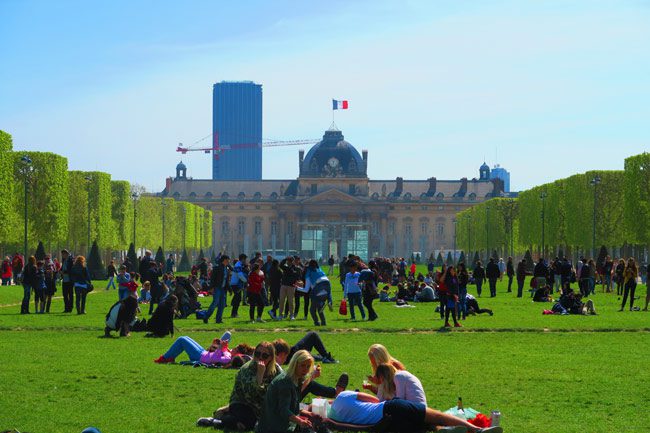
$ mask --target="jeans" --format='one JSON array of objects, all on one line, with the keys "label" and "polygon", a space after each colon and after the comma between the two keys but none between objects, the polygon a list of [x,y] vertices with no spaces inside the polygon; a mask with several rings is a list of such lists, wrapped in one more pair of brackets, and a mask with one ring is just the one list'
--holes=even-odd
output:
[{"label": "jeans", "polygon": [[378,317],[372,305],[373,302],[375,298],[375,296],[367,295],[363,295],[362,297],[363,301],[363,305],[368,309],[368,317],[370,321],[376,320]]},{"label": "jeans", "polygon": [[290,351],[290,355],[293,356],[294,353],[299,350],[305,350],[311,352],[314,348],[318,352],[321,357],[328,357],[329,355],[318,333],[313,331],[309,331],[306,335],[293,346]]},{"label": "jeans", "polygon": [[632,282],[631,282],[624,285],[624,291],[623,298],[621,306],[621,310],[624,309],[629,293],[630,299],[630,310],[632,310],[634,302],[634,299],[636,287],[636,281]]},{"label": "jeans", "polygon": [[223,430],[232,430],[237,431],[239,430],[238,423],[240,423],[244,426],[244,430],[253,431],[257,420],[254,409],[248,405],[243,403],[231,403],[229,406],[229,410],[221,418]]},{"label": "jeans", "polygon": [[351,318],[354,320],[356,319],[354,309],[355,304],[359,309],[362,317],[365,321],[365,311],[361,301],[361,293],[350,293],[346,296],[348,296],[348,300]]},{"label": "jeans", "polygon": [[326,324],[326,320],[324,312],[325,304],[328,298],[328,295],[316,296],[311,298],[310,313],[316,327],[320,325],[325,326]]},{"label": "jeans", "polygon": [[172,345],[168,350],[163,356],[165,358],[174,359],[180,355],[184,350],[188,355],[190,361],[195,362],[200,361],[201,356],[205,350],[201,345],[191,338],[186,336],[183,336],[176,339]]},{"label": "jeans", "polygon": [[279,306],[280,291],[280,287],[278,286],[271,286],[270,289],[271,300],[272,310],[274,314],[275,314]]},{"label": "jeans", "polygon": [[86,288],[82,287],[79,287],[75,286],[74,289],[75,295],[76,309],[78,314],[86,313],[85,312],[85,308],[87,293]]},{"label": "jeans", "polygon": [[523,295],[523,290],[525,283],[525,279],[518,279],[517,282],[518,287],[517,290],[517,297],[521,298]]},{"label": "jeans", "polygon": [[604,276],[604,283],[606,292],[612,291],[611,290],[611,273],[606,272]]},{"label": "jeans", "polygon": [[304,315],[306,319],[309,311],[309,305],[310,301],[309,294],[296,290],[294,294],[294,317],[298,317],[300,310],[300,299],[304,297]]},{"label": "jeans", "polygon": [[300,400],[304,399],[309,393],[318,397],[322,397],[332,399],[336,398],[336,389],[332,387],[325,386],[313,381],[311,381],[301,392],[301,396]]},{"label": "jeans", "polygon": [[482,292],[483,279],[479,279],[481,278],[477,279],[476,280],[477,295],[480,297]]},{"label": "jeans", "polygon": [[243,289],[238,286],[232,286],[231,288],[233,291],[233,296],[231,300],[231,317],[237,317],[238,315],[238,309],[242,300],[242,290]]},{"label": "jeans", "polygon": [[514,276],[513,275],[509,275],[508,278],[508,287],[507,291],[508,293],[512,292],[512,285]]},{"label": "jeans", "polygon": [[118,289],[118,298],[120,301],[127,298],[129,295],[129,290],[127,287],[123,287],[121,285]]},{"label": "jeans", "polygon": [[497,279],[495,278],[491,278],[489,279],[490,295],[491,297],[495,297],[496,295],[496,289]]},{"label": "jeans", "polygon": [[[107,290],[112,286],[113,289],[116,289],[115,281],[114,280],[114,276],[110,276],[112,277],[109,277],[108,282],[106,289]],[[121,297],[120,299],[122,299]]]},{"label": "jeans", "polygon": [[27,284],[23,284],[24,292],[24,293],[21,305],[21,314],[24,314],[29,313],[29,305],[31,294],[31,289],[32,289],[31,285]]},{"label": "jeans", "polygon": [[[459,287],[459,291],[458,298],[459,296],[458,306],[459,314],[463,319],[464,320],[466,318],[467,314],[467,287]],[[512,277],[509,277],[510,280],[512,280]]]},{"label": "jeans", "polygon": [[213,294],[213,299],[206,313],[205,317],[206,321],[210,318],[215,309],[217,310],[216,316],[215,318],[217,323],[222,323],[223,312],[225,308],[226,304],[226,294],[225,290],[219,288],[215,288]]},{"label": "jeans", "polygon": [[62,293],[64,301],[64,312],[72,312],[73,306],[73,282],[62,282]]}]

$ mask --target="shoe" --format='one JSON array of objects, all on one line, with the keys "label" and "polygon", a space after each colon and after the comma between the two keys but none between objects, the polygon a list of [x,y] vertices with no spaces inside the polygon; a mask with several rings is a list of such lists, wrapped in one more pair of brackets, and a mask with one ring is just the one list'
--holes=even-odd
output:
[{"label": "shoe", "polygon": [[208,322],[209,318],[207,317],[205,317],[202,319],[204,324],[208,324]]},{"label": "shoe", "polygon": [[199,418],[196,423],[197,426],[204,427],[212,427],[217,428],[221,426],[222,425],[222,421],[220,419],[216,419],[211,417],[202,417],[204,418]]},{"label": "shoe", "polygon": [[490,427],[482,428],[476,431],[476,433],[503,433],[503,428],[500,426],[492,426],[494,427]]},{"label": "shoe", "polygon": [[219,320],[215,321],[215,324],[223,324],[223,321]]},{"label": "shoe", "polygon": [[458,425],[459,426],[446,426],[439,429],[438,432],[449,433],[467,433],[467,427]]},{"label": "shoe", "polygon": [[448,323],[450,322],[445,322],[444,327],[450,327],[452,326]]},{"label": "shoe", "polygon": [[265,323],[265,321],[260,317],[259,316],[256,320],[257,323]]},{"label": "shoe", "polygon": [[307,321],[305,320],[308,320],[308,316],[306,314],[303,319],[303,320]]},{"label": "shoe", "polygon": [[314,322],[314,326],[317,327],[321,326],[320,325],[320,323],[318,322]]},{"label": "shoe", "polygon": [[332,303],[328,303],[328,307],[330,312],[334,311],[333,310],[333,305]]},{"label": "shoe", "polygon": [[159,358],[154,360],[155,363],[164,364],[168,363],[172,363],[174,362],[174,358],[165,358],[162,354]]},{"label": "shoe", "polygon": [[455,323],[454,326],[455,328],[459,328],[463,326],[459,323]]},{"label": "shoe", "polygon": [[290,316],[290,320],[293,321],[295,320],[295,317],[294,316]]},{"label": "shoe", "polygon": [[277,320],[277,316],[275,314],[272,310],[269,310],[268,313],[270,317],[274,320]]},{"label": "shoe", "polygon": [[347,373],[342,373],[339,377],[335,386],[335,388],[340,388],[341,390],[342,391],[346,389],[349,383],[349,377]]},{"label": "shoe", "polygon": [[239,318],[239,317],[236,313],[235,315],[231,315],[230,318]]}]

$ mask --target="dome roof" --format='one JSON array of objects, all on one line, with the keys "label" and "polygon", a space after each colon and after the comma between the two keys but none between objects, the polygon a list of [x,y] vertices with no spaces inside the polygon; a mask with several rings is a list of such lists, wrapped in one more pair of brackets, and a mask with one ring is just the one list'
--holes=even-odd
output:
[{"label": "dome roof", "polygon": [[187,168],[185,164],[181,161],[177,164],[176,169],[177,170],[186,170]]},{"label": "dome roof", "polygon": [[485,163],[487,162],[485,162],[481,165],[480,170],[483,170],[488,169],[489,171],[489,166]]},{"label": "dome roof", "polygon": [[316,144],[311,148],[302,162],[300,169],[300,175],[306,177],[367,177],[366,165],[362,157],[359,153],[349,142],[345,141],[342,132],[336,129],[330,129],[325,132],[321,141]]}]

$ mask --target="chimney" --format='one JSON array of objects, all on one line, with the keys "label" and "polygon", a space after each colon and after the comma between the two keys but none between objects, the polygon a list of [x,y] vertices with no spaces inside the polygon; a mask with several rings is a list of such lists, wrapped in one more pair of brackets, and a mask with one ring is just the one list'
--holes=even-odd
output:
[{"label": "chimney", "polygon": [[403,178],[401,177],[397,177],[396,180],[396,186],[394,194],[396,197],[401,195],[401,194],[403,190]]},{"label": "chimney", "polygon": [[427,196],[431,197],[435,195],[437,186],[437,182],[436,177],[431,177],[428,179],[429,185],[429,186],[428,190],[426,194]]},{"label": "chimney", "polygon": [[166,179],[165,190],[167,194],[169,194],[171,187],[172,183],[172,179],[171,177],[167,177]]}]

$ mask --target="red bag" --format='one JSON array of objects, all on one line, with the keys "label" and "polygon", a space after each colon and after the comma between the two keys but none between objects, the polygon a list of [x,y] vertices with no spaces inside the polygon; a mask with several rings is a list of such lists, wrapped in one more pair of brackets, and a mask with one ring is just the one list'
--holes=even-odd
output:
[{"label": "red bag", "polygon": [[342,299],[339,308],[339,314],[345,316],[347,315],[347,303],[346,299]]}]

